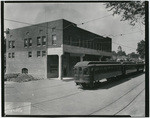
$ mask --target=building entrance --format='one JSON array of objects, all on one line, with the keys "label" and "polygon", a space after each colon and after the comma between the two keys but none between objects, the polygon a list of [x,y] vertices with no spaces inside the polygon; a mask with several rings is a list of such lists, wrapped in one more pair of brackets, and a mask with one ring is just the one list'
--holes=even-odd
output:
[{"label": "building entrance", "polygon": [[50,78],[58,78],[58,55],[48,55],[47,58],[47,77]]}]

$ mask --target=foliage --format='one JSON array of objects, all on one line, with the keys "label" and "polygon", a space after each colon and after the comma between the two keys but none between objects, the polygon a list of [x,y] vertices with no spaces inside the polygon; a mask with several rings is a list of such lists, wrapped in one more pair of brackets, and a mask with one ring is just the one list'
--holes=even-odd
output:
[{"label": "foliage", "polygon": [[139,54],[141,58],[144,58],[145,54],[145,41],[143,40],[139,42],[137,48],[137,50],[136,50]]},{"label": "foliage", "polygon": [[120,46],[118,46],[118,50],[117,55],[120,56],[126,56],[126,55],[125,51],[122,51],[122,47]]},{"label": "foliage", "polygon": [[128,57],[133,58],[138,58],[139,56],[139,54],[134,53],[136,52],[131,52],[133,53],[128,54]]},{"label": "foliage", "polygon": [[113,15],[118,14],[118,15],[122,15],[122,17],[121,21],[125,21],[126,20],[130,21],[131,26],[132,25],[136,25],[134,24],[137,23],[140,18],[141,20],[141,22],[144,26],[145,24],[145,2],[143,1],[131,1],[127,2],[109,2],[105,3],[107,9],[109,9],[109,11],[113,11]]},{"label": "foliage", "polygon": [[119,56],[126,56],[126,55],[125,51],[118,51],[117,54]]},{"label": "foliage", "polygon": [[117,53],[114,51],[112,51],[112,55],[117,56]]}]

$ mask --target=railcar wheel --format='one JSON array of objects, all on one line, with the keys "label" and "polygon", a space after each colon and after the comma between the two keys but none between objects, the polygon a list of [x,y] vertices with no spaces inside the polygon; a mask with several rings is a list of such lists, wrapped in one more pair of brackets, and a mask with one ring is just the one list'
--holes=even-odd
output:
[{"label": "railcar wheel", "polygon": [[92,88],[94,87],[94,82],[90,82],[89,87]]},{"label": "railcar wheel", "polygon": [[76,81],[76,85],[80,85],[77,83]]},{"label": "railcar wheel", "polygon": [[112,80],[112,78],[106,78],[106,79],[108,82]]},{"label": "railcar wheel", "polygon": [[86,88],[86,84],[84,83],[81,84],[83,88]]}]

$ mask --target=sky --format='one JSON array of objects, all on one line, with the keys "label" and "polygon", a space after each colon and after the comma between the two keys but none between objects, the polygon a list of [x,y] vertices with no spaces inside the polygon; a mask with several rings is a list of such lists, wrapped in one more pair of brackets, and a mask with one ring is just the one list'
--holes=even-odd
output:
[{"label": "sky", "polygon": [[[112,50],[117,52],[119,44],[122,48],[122,50],[126,52],[126,54],[133,52],[137,53],[136,52],[137,47],[137,43],[142,40],[145,40],[145,26],[138,22],[135,26],[131,26],[128,21],[119,21],[121,20],[121,16],[117,15],[111,15],[113,11],[108,11],[105,7],[104,3],[91,3],[93,2],[87,3],[83,3],[79,2],[81,3],[5,3],[4,6],[4,19],[8,19],[23,22],[32,24],[36,24],[44,22],[51,21],[59,19],[65,19],[77,24],[77,26],[81,28],[92,32],[105,37],[107,36],[112,38]],[[4,29],[9,28],[9,29],[13,29],[21,27],[28,26],[29,25],[25,24],[4,20]]]}]

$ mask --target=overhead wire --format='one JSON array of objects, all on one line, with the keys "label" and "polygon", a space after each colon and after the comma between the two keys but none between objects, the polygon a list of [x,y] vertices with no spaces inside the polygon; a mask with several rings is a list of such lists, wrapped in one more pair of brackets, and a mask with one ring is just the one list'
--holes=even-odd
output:
[{"label": "overhead wire", "polygon": [[98,18],[87,21],[83,22],[79,24],[76,25],[79,26],[93,21],[105,18],[110,16],[114,14],[109,14],[111,15],[108,15]]},{"label": "overhead wire", "polygon": [[[44,26],[40,26],[37,24],[33,24],[20,21],[8,19],[6,18],[3,20],[14,22],[25,24],[29,25],[33,25],[39,27],[43,27],[52,29],[53,27]],[[82,25],[86,23],[87,23],[97,20],[107,17],[111,16],[113,14],[108,15],[100,18],[99,18],[87,21],[80,24],[77,24],[77,26]],[[125,34],[111,35],[113,34],[109,35],[107,36],[111,36],[115,37],[120,36],[131,34],[143,31],[143,30],[135,32],[130,32]],[[68,25],[62,29],[60,29],[54,28],[57,30],[62,30],[67,28],[72,25],[75,27],[73,23]],[[125,45],[124,45],[114,42],[112,42],[112,43],[124,46],[129,48],[136,49]],[[87,41],[91,41],[94,39],[90,40],[85,40]],[[104,42],[103,41],[103,43],[104,43]]]}]

